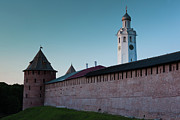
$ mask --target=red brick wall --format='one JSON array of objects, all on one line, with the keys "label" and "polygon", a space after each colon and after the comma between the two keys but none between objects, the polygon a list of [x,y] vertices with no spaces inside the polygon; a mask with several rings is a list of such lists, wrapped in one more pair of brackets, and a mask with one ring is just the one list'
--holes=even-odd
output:
[{"label": "red brick wall", "polygon": [[[176,69],[177,63],[173,63],[175,64],[171,64],[171,71],[169,70],[170,64],[152,67],[143,69],[128,71],[123,71],[123,80],[122,77],[122,72],[118,73],[114,73],[101,76],[95,76],[87,78],[84,77],[56,83],[46,85],[45,94],[45,100],[44,105],[59,106],[67,106],[65,107],[81,110],[93,111],[97,111],[101,108],[101,112],[107,112],[105,113],[115,114],[132,117],[155,119],[156,118],[163,118],[163,120],[179,120],[180,118],[180,63],[178,63],[178,70]],[[165,68],[165,72],[163,72],[163,68]],[[152,74],[150,73],[152,68]],[[132,77],[130,76],[132,71]]]},{"label": "red brick wall", "polygon": [[24,74],[24,85],[23,102],[23,110],[30,107],[38,106],[42,106],[44,103],[44,92],[45,88],[43,87],[45,87],[44,83],[48,81],[52,80],[56,78],[56,74],[55,72],[47,71],[25,71]]}]

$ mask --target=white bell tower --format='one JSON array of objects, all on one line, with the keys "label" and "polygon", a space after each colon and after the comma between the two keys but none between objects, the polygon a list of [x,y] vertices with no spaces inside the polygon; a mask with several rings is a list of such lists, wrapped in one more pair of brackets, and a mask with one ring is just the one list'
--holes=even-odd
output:
[{"label": "white bell tower", "polygon": [[131,28],[131,17],[128,15],[127,10],[127,6],[126,8],[126,12],[124,16],[122,18],[123,27],[121,28],[120,29],[117,33],[118,49],[118,64],[129,63],[127,62],[137,61],[137,57],[136,44],[136,31]]}]

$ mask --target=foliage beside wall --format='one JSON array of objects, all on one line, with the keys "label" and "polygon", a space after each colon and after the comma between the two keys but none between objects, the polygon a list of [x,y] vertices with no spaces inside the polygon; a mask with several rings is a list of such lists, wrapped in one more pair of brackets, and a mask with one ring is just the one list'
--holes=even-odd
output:
[{"label": "foliage beside wall", "polygon": [[23,85],[16,84],[12,85],[9,85],[3,82],[0,82],[0,117],[2,117],[2,116],[16,113],[22,110],[23,92]]}]

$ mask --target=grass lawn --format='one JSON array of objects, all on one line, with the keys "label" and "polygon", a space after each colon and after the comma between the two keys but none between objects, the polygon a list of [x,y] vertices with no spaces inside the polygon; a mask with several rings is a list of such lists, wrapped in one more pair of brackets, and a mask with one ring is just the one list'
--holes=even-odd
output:
[{"label": "grass lawn", "polygon": [[16,114],[5,117],[1,119],[0,120],[138,120],[136,119],[126,118],[121,116],[105,114],[103,113],[89,112],[79,111],[68,109],[62,108],[58,108],[47,106],[43,106],[41,107],[36,107],[27,109]]}]

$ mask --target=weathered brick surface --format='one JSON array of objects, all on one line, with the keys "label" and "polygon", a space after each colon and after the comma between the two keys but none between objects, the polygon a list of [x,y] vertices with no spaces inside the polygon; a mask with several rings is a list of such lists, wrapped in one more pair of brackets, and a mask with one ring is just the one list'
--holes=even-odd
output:
[{"label": "weathered brick surface", "polygon": [[[165,65],[165,72],[163,72],[163,66],[153,67],[151,75],[151,68],[147,68],[147,77],[146,74],[146,69],[138,70],[133,70],[131,79],[131,71],[123,72],[123,80],[122,77],[122,73],[110,74],[102,76],[96,76],[88,78],[83,77],[62,82],[51,84],[46,85],[45,92],[45,100],[44,105],[59,106],[64,106],[70,108],[81,110],[94,111],[107,112],[105,113],[116,114],[126,116],[132,116],[140,118],[148,118],[152,119],[157,118],[163,118],[163,120],[179,120],[180,118],[180,68],[176,69],[176,64],[172,64],[172,71],[169,71],[169,65]],[[125,77],[127,72],[127,78]],[[119,74],[119,81],[118,78],[118,74]]]},{"label": "weathered brick surface", "polygon": [[[23,102],[23,110],[30,107],[39,106],[43,106],[44,104],[44,93],[45,89],[44,82],[46,82],[56,78],[56,73],[54,72],[49,71],[43,72],[45,71],[40,71],[39,75],[38,72],[39,71],[34,71],[34,74],[33,71],[29,71],[29,75],[27,70],[26,72],[25,70],[24,75],[24,85]],[[35,81],[36,78],[36,83]]]}]

